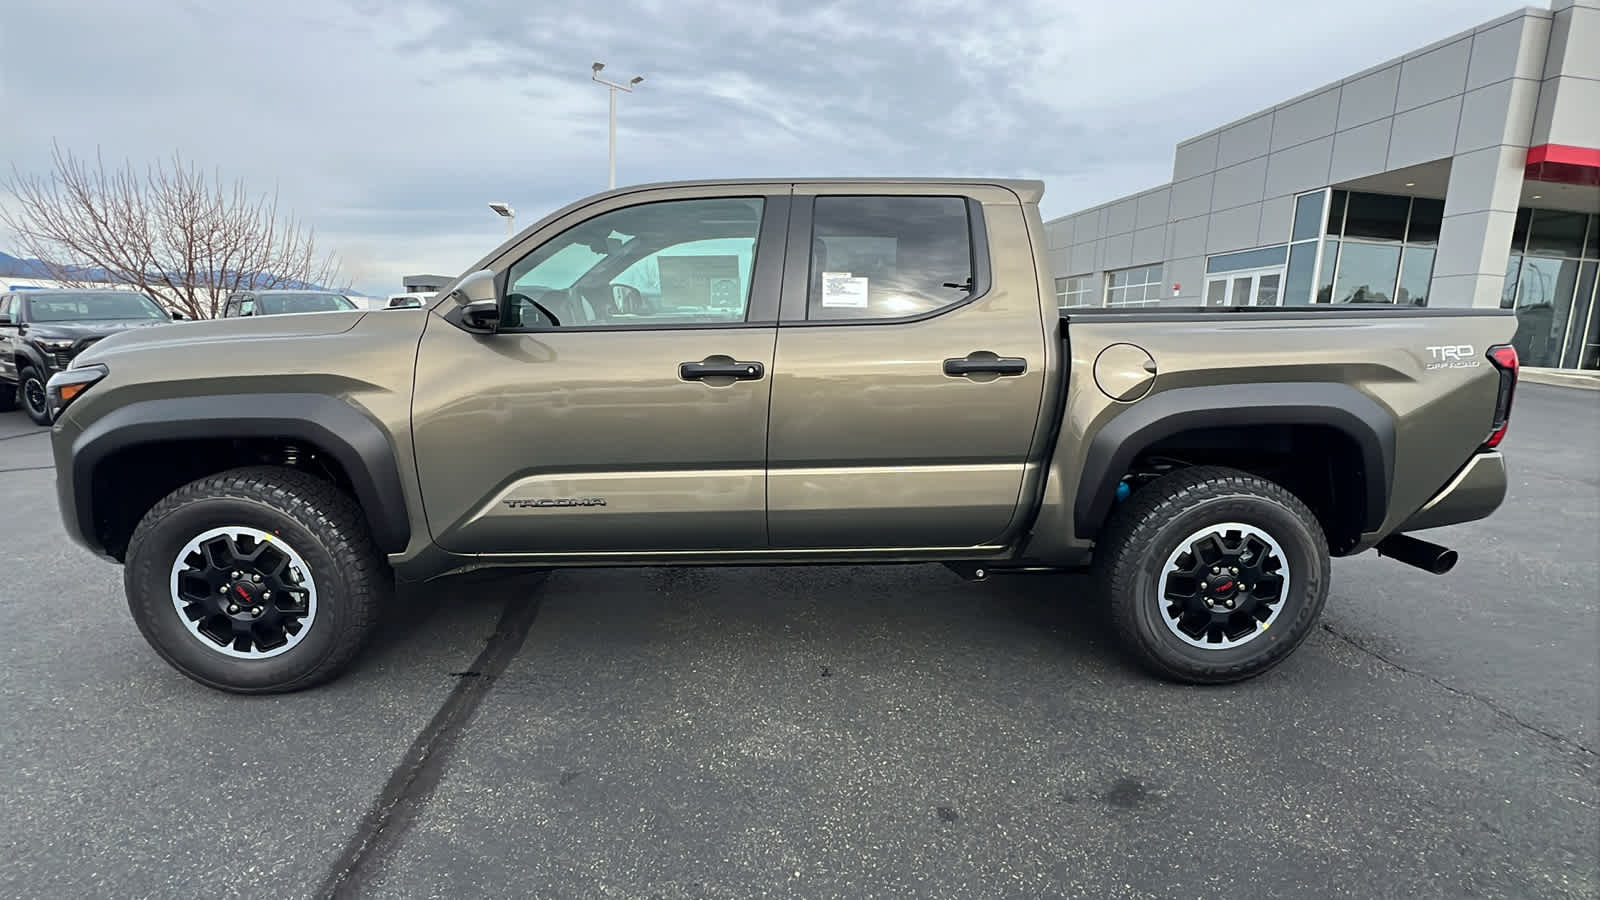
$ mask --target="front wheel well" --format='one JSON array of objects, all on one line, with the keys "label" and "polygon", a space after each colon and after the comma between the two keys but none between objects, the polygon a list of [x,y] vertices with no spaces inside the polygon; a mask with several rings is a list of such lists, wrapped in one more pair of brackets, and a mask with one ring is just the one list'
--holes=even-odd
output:
[{"label": "front wheel well", "polygon": [[1326,535],[1331,553],[1345,554],[1358,545],[1369,514],[1366,481],[1378,473],[1366,473],[1360,444],[1343,430],[1327,425],[1295,424],[1263,424],[1186,430],[1157,441],[1139,452],[1122,479],[1132,491],[1163,475],[1184,467],[1217,466],[1239,470],[1269,480],[1290,491],[1312,510]]},{"label": "front wheel well", "polygon": [[94,499],[92,527],[102,549],[119,562],[124,560],[130,538],[141,517],[170,493],[195,480],[234,468],[263,465],[281,466],[310,474],[334,485],[349,496],[356,495],[349,475],[334,456],[308,442],[278,438],[231,439],[227,438],[203,438],[141,443],[116,451],[95,465],[90,488]]}]

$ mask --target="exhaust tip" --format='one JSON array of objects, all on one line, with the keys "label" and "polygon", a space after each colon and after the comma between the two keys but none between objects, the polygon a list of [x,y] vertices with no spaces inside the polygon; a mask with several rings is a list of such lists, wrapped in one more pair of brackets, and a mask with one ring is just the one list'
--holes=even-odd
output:
[{"label": "exhaust tip", "polygon": [[1459,552],[1404,534],[1394,534],[1378,543],[1376,548],[1379,554],[1437,575],[1444,575],[1453,569],[1459,559]]}]

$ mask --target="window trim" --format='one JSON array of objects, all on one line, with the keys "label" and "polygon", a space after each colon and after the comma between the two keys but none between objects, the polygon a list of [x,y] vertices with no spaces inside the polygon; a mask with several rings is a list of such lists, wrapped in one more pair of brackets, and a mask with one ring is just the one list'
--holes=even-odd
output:
[{"label": "window trim", "polygon": [[[783,297],[778,324],[780,328],[803,327],[874,326],[908,324],[929,320],[963,308],[986,298],[992,291],[991,255],[981,201],[966,193],[885,193],[863,192],[837,193],[821,193],[795,196],[790,219],[787,257],[783,281]],[[973,289],[965,299],[918,314],[892,318],[808,319],[811,253],[814,236],[814,202],[821,197],[837,198],[952,198],[962,200],[966,206]]]},{"label": "window trim", "polygon": [[510,270],[524,258],[568,230],[600,216],[645,205],[698,200],[736,199],[760,199],[764,204],[752,257],[750,287],[744,319],[739,321],[683,323],[642,323],[622,325],[603,325],[561,326],[550,328],[497,329],[495,334],[515,335],[647,331],[693,331],[762,328],[774,328],[780,292],[783,285],[784,242],[792,201],[790,194],[757,187],[746,193],[712,190],[702,193],[651,197],[647,194],[606,199],[630,200],[635,202],[599,203],[582,206],[556,221],[549,230],[540,229],[539,240],[519,242],[497,257],[493,264],[495,292],[502,300],[508,294]]}]

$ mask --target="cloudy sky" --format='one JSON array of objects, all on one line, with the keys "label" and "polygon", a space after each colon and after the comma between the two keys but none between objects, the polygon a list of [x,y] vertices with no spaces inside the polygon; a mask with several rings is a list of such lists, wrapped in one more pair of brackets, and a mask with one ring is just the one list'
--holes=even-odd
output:
[{"label": "cloudy sky", "polygon": [[[647,77],[636,94],[619,96],[619,183],[687,178],[888,175],[1041,177],[1046,180],[1045,215],[1058,215],[1168,181],[1176,142],[1517,8],[1515,0],[1123,0],[934,0],[824,3],[789,0],[630,0],[558,3],[551,0],[280,0],[272,4],[219,0],[4,0],[0,13],[0,160],[26,173],[46,171],[52,138],[74,151],[145,163],[174,151],[279,195],[343,257],[345,277],[370,294],[398,290],[402,273],[458,273],[504,237],[504,224],[485,204],[508,200],[523,224],[606,185],[606,90],[588,81],[591,61],[605,60],[607,75]],[[0,231],[0,250],[16,250],[10,235]]]}]

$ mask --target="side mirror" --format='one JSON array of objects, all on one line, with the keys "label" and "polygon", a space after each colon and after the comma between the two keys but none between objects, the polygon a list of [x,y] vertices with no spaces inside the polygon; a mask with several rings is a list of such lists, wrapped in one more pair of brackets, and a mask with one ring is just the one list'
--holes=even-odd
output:
[{"label": "side mirror", "polygon": [[184,321],[187,317],[180,311],[173,310],[170,316],[173,321]]},{"label": "side mirror", "polygon": [[13,318],[8,314],[0,314],[0,325],[13,325]]},{"label": "side mirror", "polygon": [[493,299],[470,302],[459,307],[459,324],[467,330],[479,333],[493,333],[498,330],[501,320],[498,300]]}]

